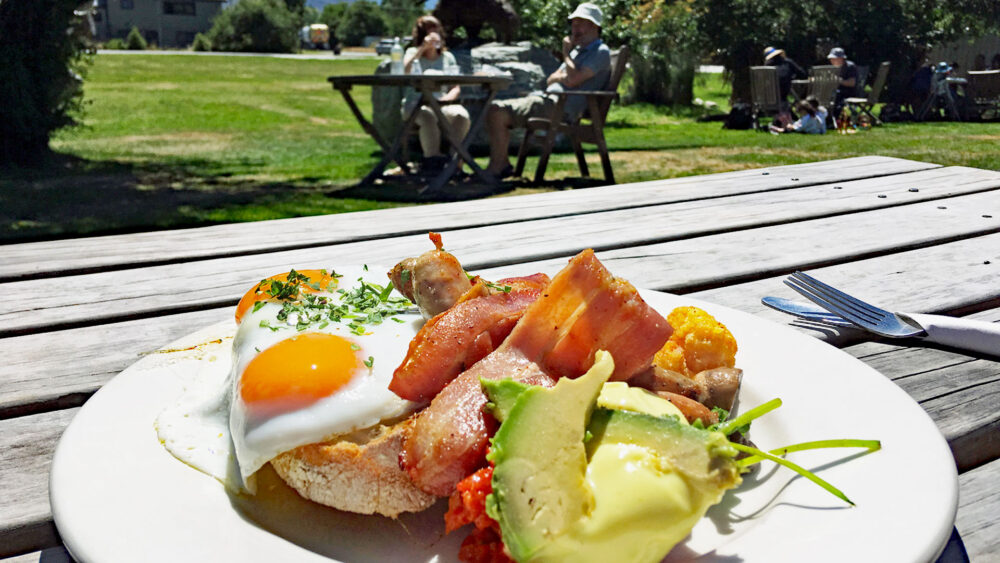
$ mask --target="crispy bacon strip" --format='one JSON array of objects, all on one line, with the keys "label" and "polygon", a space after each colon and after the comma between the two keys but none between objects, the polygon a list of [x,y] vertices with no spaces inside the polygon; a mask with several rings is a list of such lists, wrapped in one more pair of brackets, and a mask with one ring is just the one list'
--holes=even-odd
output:
[{"label": "crispy bacon strip", "polygon": [[608,350],[615,358],[616,368],[612,378],[625,381],[638,370],[646,367],[673,331],[667,321],[640,298],[634,287],[624,281],[614,279],[589,249],[578,254],[553,280],[543,294],[530,306],[507,339],[494,351],[448,384],[417,418],[401,454],[400,463],[420,489],[443,497],[449,495],[460,480],[483,464],[492,422],[482,411],[487,401],[479,380],[509,378],[527,383],[550,386],[557,377],[577,377],[589,368],[598,349]]},{"label": "crispy bacon strip", "polygon": [[453,306],[429,320],[410,343],[407,355],[395,372],[388,388],[402,398],[418,402],[429,401],[457,376],[497,348],[510,333],[529,305],[537,299],[550,280],[545,274],[537,274],[529,277],[503,279],[491,285],[480,280]]}]

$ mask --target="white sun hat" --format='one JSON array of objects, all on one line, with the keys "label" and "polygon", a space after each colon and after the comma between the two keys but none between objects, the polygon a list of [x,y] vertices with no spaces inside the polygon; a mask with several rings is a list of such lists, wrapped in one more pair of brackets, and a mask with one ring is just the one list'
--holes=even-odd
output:
[{"label": "white sun hat", "polygon": [[574,11],[569,15],[568,20],[579,18],[590,21],[599,27],[602,27],[603,14],[600,8],[592,3],[586,2],[578,5]]}]

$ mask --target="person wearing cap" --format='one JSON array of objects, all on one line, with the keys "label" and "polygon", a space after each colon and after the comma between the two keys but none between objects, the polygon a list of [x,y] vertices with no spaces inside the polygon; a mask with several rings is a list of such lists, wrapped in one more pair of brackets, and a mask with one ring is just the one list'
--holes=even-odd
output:
[{"label": "person wearing cap", "polygon": [[[490,148],[490,160],[487,171],[499,178],[509,176],[513,170],[508,153],[511,129],[515,127],[523,128],[530,117],[549,117],[556,103],[556,97],[549,93],[579,90],[603,90],[610,79],[611,63],[610,50],[600,38],[603,16],[601,9],[593,3],[580,3],[569,16],[571,34],[563,39],[562,63],[557,70],[547,77],[545,92],[534,92],[526,97],[494,101],[487,110],[486,127]],[[586,99],[582,96],[570,96],[564,104],[564,116],[570,120],[578,119],[585,109]]]},{"label": "person wearing cap", "polygon": [[808,79],[808,74],[794,61],[787,57],[784,50],[769,45],[764,51],[764,55],[765,65],[777,67],[779,87],[781,99],[786,102],[791,89],[791,84],[794,79]]},{"label": "person wearing cap", "polygon": [[857,90],[859,73],[857,67],[852,61],[848,60],[844,49],[839,47],[834,47],[828,55],[828,59],[832,65],[839,68],[839,83],[836,95],[834,110],[834,114],[838,116],[846,98],[858,96]]}]

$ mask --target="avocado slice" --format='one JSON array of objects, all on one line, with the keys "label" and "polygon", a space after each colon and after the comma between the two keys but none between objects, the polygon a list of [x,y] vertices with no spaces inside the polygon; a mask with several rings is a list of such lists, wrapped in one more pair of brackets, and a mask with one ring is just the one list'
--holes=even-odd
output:
[{"label": "avocado slice", "polygon": [[735,451],[722,433],[687,426],[674,416],[660,416],[595,406],[603,385],[614,369],[609,354],[599,353],[591,370],[576,380],[562,379],[550,389],[508,381],[482,381],[493,411],[502,424],[494,437],[488,459],[494,463],[493,493],[486,498],[487,513],[499,522],[503,541],[511,557],[518,561],[660,561],[725,493],[741,482]]},{"label": "avocado slice", "polygon": [[584,481],[587,463],[584,441],[587,424],[603,384],[615,369],[611,354],[601,351],[596,354],[594,366],[585,374],[575,379],[562,378],[551,388],[532,386],[522,390],[503,383],[496,385],[484,381],[485,391],[494,405],[496,415],[504,421],[492,439],[489,459],[494,465],[492,494],[486,500],[487,513],[499,522],[504,543],[513,558],[518,561],[526,561],[593,509],[593,497]]},{"label": "avocado slice", "polygon": [[683,475],[689,487],[714,499],[705,508],[718,501],[727,489],[737,486],[741,481],[739,468],[735,462],[737,452],[722,433],[696,428],[682,423],[673,417],[661,417],[621,410],[598,408],[592,413],[588,430],[593,437],[586,444],[589,460],[598,447],[610,444],[624,444],[641,446],[654,452],[677,472]]},{"label": "avocado slice", "polygon": [[481,379],[481,383],[490,401],[487,406],[496,419],[501,423],[506,420],[510,411],[521,394],[535,386],[515,381],[511,379],[493,380]]}]

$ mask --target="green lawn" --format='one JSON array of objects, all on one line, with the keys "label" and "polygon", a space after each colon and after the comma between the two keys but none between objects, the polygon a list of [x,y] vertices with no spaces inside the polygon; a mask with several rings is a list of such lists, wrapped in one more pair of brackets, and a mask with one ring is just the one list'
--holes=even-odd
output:
[{"label": "green lawn", "polygon": [[[390,207],[392,203],[330,197],[329,192],[355,183],[378,160],[377,145],[362,131],[344,103],[324,79],[331,74],[372,73],[376,60],[297,60],[251,57],[140,55],[98,55],[84,86],[88,103],[82,127],[60,133],[51,144],[59,156],[42,169],[5,172],[0,177],[0,241],[175,227]],[[894,124],[849,136],[774,136],[748,131],[724,131],[718,122],[696,123],[700,108],[675,110],[636,105],[612,108],[606,133],[619,183],[861,155],[879,154],[946,164],[1000,169],[1000,152],[995,149],[1000,133],[995,124],[928,123],[924,124]],[[566,187],[558,179],[578,174],[572,154],[556,154],[550,166],[551,186],[520,186],[512,194]],[[727,90],[719,75],[700,75],[695,95],[726,108]],[[370,111],[369,91],[360,87],[355,97],[364,112]],[[601,170],[595,153],[588,154],[595,172]]]}]

